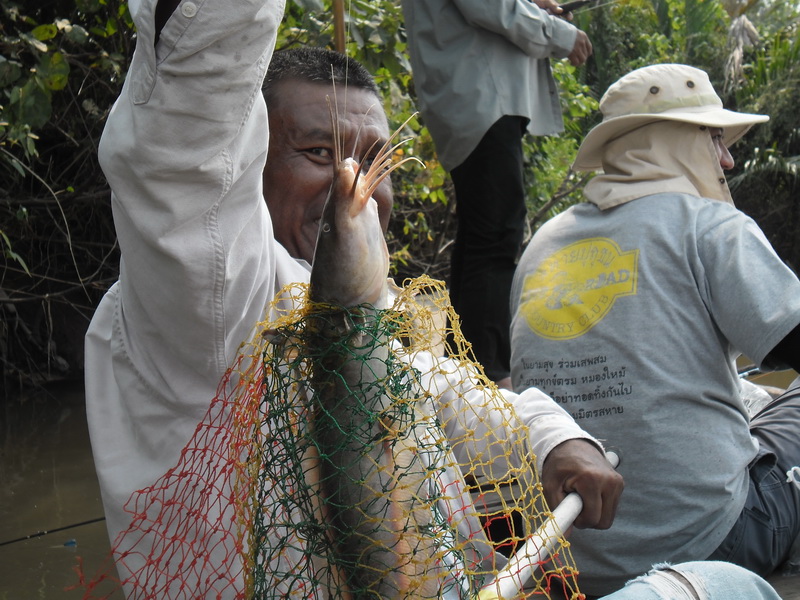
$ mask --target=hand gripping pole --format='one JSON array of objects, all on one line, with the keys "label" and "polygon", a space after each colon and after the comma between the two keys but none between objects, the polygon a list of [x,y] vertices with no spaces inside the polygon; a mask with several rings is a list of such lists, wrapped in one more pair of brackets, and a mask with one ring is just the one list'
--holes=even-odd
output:
[{"label": "hand gripping pole", "polygon": [[[527,539],[525,543],[510,559],[507,565],[497,573],[493,580],[481,589],[477,596],[477,600],[511,600],[521,595],[524,587],[540,564],[548,558],[562,535],[572,524],[583,508],[583,501],[576,492],[571,492],[552,512],[552,516],[533,534]],[[615,469],[619,463],[619,456],[613,452],[606,452],[606,458]]]}]

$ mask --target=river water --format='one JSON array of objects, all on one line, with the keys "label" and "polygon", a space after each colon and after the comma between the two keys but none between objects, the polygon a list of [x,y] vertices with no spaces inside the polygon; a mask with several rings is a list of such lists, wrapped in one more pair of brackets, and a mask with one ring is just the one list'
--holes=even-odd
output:
[{"label": "river water", "polygon": [[109,549],[99,491],[92,460],[85,415],[83,388],[81,382],[63,382],[49,385],[46,390],[27,394],[5,402],[1,424],[0,466],[0,600],[62,599],[81,598],[79,590],[64,591],[79,580],[74,569],[80,557],[89,572],[99,568]]}]

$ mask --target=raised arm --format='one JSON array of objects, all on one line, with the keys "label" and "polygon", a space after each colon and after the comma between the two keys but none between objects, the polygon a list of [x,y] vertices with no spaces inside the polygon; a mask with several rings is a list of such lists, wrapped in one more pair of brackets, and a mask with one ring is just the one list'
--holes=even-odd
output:
[{"label": "raised arm", "polygon": [[[112,191],[112,210],[121,252],[120,279],[101,300],[86,336],[86,393],[87,417],[110,540],[121,540],[116,547],[119,573],[135,573],[161,546],[163,538],[157,528],[141,530],[123,540],[117,536],[131,526],[132,515],[125,508],[133,493],[151,485],[177,464],[182,450],[211,405],[223,373],[274,295],[276,260],[271,224],[262,195],[262,176],[268,141],[266,110],[260,90],[283,10],[283,0],[131,0],[129,5],[137,30],[137,46],[121,94],[110,112],[99,148],[99,159]],[[209,524],[223,517],[223,502],[203,514]],[[169,490],[164,490],[160,500],[173,501]],[[158,590],[158,575],[146,582]],[[204,527],[198,518],[198,537]]]},{"label": "raised arm", "polygon": [[274,262],[271,224],[262,198],[261,179],[268,141],[268,126],[260,87],[272,50],[283,3],[224,0],[209,2],[163,0],[133,4],[130,9],[137,24],[137,49],[122,93],[111,113],[100,146],[100,162],[112,188],[114,217],[122,254],[120,286],[129,353],[138,370],[152,374],[168,363],[171,371],[159,374],[165,386],[191,384],[196,377],[205,382],[217,381],[239,344],[247,335],[274,291]]}]

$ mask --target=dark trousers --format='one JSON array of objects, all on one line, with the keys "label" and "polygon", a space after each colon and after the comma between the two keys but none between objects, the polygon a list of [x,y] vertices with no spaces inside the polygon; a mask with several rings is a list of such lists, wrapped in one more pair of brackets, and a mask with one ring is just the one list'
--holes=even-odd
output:
[{"label": "dark trousers", "polygon": [[768,405],[751,419],[751,433],[758,439],[760,447],[759,454],[750,468],[750,488],[744,508],[733,528],[719,547],[708,559],[735,563],[763,576],[769,575],[787,559],[790,548],[800,533],[800,488],[793,480],[791,470],[795,467],[800,467],[800,376],[784,394]]},{"label": "dark trousers", "polygon": [[522,117],[504,116],[491,127],[468,158],[450,173],[456,192],[457,232],[451,259],[450,293],[453,306],[460,317],[462,333],[472,345],[476,357],[490,379],[497,381],[510,375],[510,289],[524,234],[526,214],[525,195],[522,173],[523,167],[522,136],[528,120]]}]

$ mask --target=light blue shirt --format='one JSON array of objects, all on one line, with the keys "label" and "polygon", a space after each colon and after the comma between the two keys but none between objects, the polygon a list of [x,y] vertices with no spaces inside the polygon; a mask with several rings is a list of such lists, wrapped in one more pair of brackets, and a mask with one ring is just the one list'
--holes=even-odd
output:
[{"label": "light blue shirt", "polygon": [[505,115],[521,116],[529,118],[528,132],[535,135],[559,134],[563,129],[559,96],[548,58],[566,58],[573,49],[578,30],[564,19],[550,15],[527,0],[404,0],[402,3],[419,108],[436,145],[438,157],[445,169],[452,170],[465,160],[492,124]]}]

